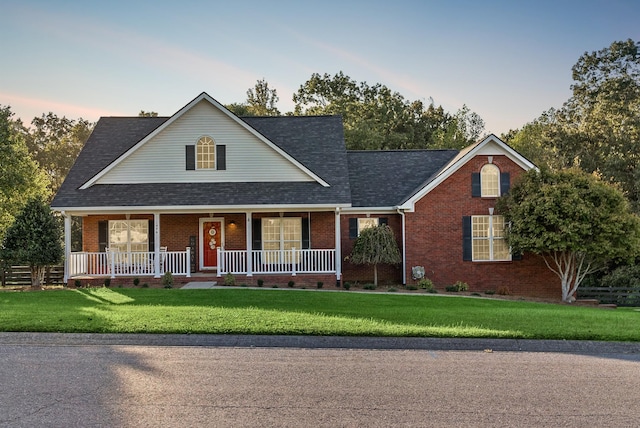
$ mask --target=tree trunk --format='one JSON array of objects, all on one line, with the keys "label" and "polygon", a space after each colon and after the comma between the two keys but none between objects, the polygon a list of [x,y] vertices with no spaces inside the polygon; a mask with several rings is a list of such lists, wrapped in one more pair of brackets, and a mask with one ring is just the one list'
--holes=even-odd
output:
[{"label": "tree trunk", "polygon": [[31,287],[35,289],[40,289],[43,281],[43,278],[45,270],[44,267],[40,266],[31,266],[30,271],[31,269]]},{"label": "tree trunk", "polygon": [[378,263],[374,264],[374,284],[377,288],[378,283],[377,266],[377,264]]}]

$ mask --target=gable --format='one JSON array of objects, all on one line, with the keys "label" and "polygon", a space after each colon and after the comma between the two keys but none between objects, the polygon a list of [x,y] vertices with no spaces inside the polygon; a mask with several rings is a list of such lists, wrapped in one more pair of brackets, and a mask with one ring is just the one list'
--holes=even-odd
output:
[{"label": "gable", "polygon": [[414,210],[415,203],[450,177],[469,162],[478,157],[482,157],[488,160],[492,156],[503,156],[508,159],[524,171],[537,167],[493,134],[492,134],[479,142],[464,149],[446,165],[433,177],[426,182],[410,197],[403,202],[399,208],[410,212]]},{"label": "gable", "polygon": [[[151,136],[124,156],[92,184],[185,183],[261,182],[296,182],[315,181],[313,177],[297,165],[283,153],[268,144],[237,121],[205,99],[201,99],[163,129]],[[222,170],[187,170],[185,146],[193,146],[204,136],[212,138],[216,146],[224,146],[226,150],[226,168]]]}]

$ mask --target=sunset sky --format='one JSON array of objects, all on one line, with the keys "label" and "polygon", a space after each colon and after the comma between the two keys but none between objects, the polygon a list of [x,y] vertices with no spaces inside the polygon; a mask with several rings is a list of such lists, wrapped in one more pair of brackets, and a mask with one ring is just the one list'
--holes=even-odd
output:
[{"label": "sunset sky", "polygon": [[485,131],[499,135],[533,120],[550,107],[559,107],[570,97],[571,68],[584,52],[602,49],[617,40],[640,39],[640,2],[635,0],[533,1],[376,1],[224,1],[68,1],[0,0],[0,36],[4,44],[0,61],[0,105],[10,105],[13,112],[25,122],[50,111],[58,115],[95,121],[101,116],[137,115],[140,109],[170,116],[203,91],[224,104],[246,101],[246,91],[262,78],[278,91],[280,112],[293,111],[292,94],[314,73],[344,73],[358,82],[381,83],[410,100],[433,101],[453,114],[465,104],[485,120]]}]

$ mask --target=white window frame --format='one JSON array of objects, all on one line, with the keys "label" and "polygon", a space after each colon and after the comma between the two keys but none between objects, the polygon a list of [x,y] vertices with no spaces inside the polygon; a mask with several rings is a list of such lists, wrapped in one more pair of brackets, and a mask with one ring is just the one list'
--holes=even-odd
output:
[{"label": "white window frame", "polygon": [[[299,250],[302,248],[302,217],[264,217],[262,220],[261,230],[262,250],[289,250],[292,248]],[[275,224],[278,229],[277,238],[267,236],[267,233],[272,233],[272,223]],[[277,248],[265,248],[265,244],[277,244]],[[295,228],[293,231],[287,230],[288,226],[293,226]],[[290,236],[293,232],[293,237]]]},{"label": "white window frame", "polygon": [[500,169],[494,164],[485,164],[481,169],[480,173],[480,177],[481,197],[500,197]]},{"label": "white window frame", "polygon": [[358,236],[360,236],[360,233],[364,230],[368,228],[375,227],[380,225],[380,219],[377,217],[367,217],[365,218],[358,218]]},{"label": "white window frame", "polygon": [[[109,220],[108,225],[108,244],[110,251],[112,251],[117,248],[120,252],[149,252],[149,235],[151,232],[149,229],[149,220],[145,219],[129,219],[127,220]],[[133,241],[132,236],[136,231],[135,225],[139,225],[146,229],[146,239],[143,241]],[[119,240],[115,240],[112,234],[117,228],[119,228],[121,234],[126,231],[126,247],[123,251],[123,242]],[[132,251],[132,244],[136,246],[146,246],[145,250],[138,250]]]},{"label": "white window frame", "polygon": [[[497,215],[477,215],[471,217],[472,253],[472,260],[480,262],[491,261],[511,261],[512,257],[510,249],[508,247],[506,258],[498,258],[495,253],[498,245],[502,244],[506,245],[506,236],[505,238],[506,225],[503,216]],[[480,245],[485,243],[488,247],[489,253],[488,258],[481,258],[478,253],[476,244]],[[497,229],[496,226],[501,222],[502,224],[502,235],[496,236]],[[482,224],[487,226],[480,228]]]},{"label": "white window frame", "polygon": [[[196,170],[216,170],[216,156],[215,141],[209,136],[206,135],[199,138],[196,144]],[[203,148],[207,148],[206,152]]]}]

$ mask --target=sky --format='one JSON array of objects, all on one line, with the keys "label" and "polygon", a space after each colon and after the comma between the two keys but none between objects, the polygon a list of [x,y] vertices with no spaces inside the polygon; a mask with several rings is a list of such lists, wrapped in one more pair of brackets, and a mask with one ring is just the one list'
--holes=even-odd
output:
[{"label": "sky", "polygon": [[281,0],[261,1],[183,1],[0,0],[0,106],[10,106],[13,113],[27,124],[48,111],[72,119],[98,120],[99,116],[136,116],[140,110],[157,112],[162,116],[171,116],[203,91],[223,104],[246,102],[247,91],[263,78],[280,96],[277,106],[282,113],[294,110],[293,95],[314,73],[334,75],[340,71],[357,82],[384,85],[411,101],[433,102],[452,114],[465,105],[485,121],[485,132],[500,135],[536,119],[543,111],[560,106],[571,96],[571,69],[582,54],[606,48],[615,40],[640,40],[640,0],[452,0],[442,1],[420,0],[326,0],[319,2]]}]

